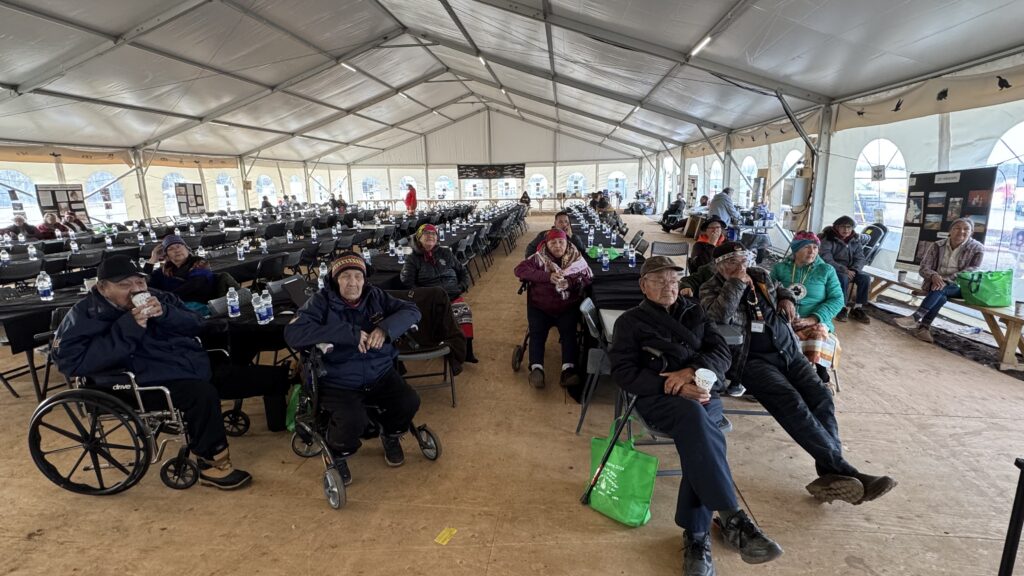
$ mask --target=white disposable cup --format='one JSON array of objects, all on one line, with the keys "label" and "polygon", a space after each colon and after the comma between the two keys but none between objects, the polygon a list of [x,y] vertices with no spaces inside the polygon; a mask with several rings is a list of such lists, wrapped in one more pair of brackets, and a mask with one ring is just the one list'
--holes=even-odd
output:
[{"label": "white disposable cup", "polygon": [[[151,296],[151,294],[147,292],[142,292],[136,294],[132,296],[132,302],[135,307],[140,307],[144,305],[148,300]],[[149,310],[144,308],[144,313],[148,315]]]},{"label": "white disposable cup", "polygon": [[84,287],[86,291],[91,290],[91,288],[97,284],[97,279],[95,278],[88,278],[84,280]]},{"label": "white disposable cup", "polygon": [[710,392],[717,380],[716,375],[712,370],[702,368],[695,371],[695,382],[697,386],[708,392]]}]

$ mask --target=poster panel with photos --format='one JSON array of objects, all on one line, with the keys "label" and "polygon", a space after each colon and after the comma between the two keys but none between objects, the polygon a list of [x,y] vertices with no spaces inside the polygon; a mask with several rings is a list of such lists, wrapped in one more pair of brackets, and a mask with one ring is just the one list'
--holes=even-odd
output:
[{"label": "poster panel with photos", "polygon": [[194,183],[177,183],[175,186],[175,194],[178,205],[180,215],[201,214],[205,213],[205,203],[203,197],[203,189],[202,184]]},{"label": "poster panel with photos", "polygon": [[936,241],[947,237],[952,222],[960,218],[970,218],[974,224],[973,238],[984,243],[997,171],[997,167],[984,167],[965,170],[925,173],[912,173],[908,181],[908,195],[901,243],[897,256],[897,262],[907,265],[918,265],[930,246]]},{"label": "poster panel with photos", "polygon": [[87,212],[83,188],[81,184],[67,184],[45,185],[36,185],[36,195],[40,209],[43,214],[52,212],[62,216],[68,211],[73,212],[82,222],[88,222],[89,218]]}]

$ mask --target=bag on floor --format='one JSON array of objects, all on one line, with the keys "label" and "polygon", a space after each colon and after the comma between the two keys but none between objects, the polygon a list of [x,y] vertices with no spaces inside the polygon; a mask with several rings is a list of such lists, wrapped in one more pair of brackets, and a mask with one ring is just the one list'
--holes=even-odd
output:
[{"label": "bag on floor", "polygon": [[286,427],[289,432],[295,432],[295,422],[300,396],[300,385],[296,384],[291,387],[288,396],[288,402],[286,414]]},{"label": "bag on floor", "polygon": [[998,271],[981,271],[961,272],[957,275],[956,279],[966,303],[973,305],[985,307],[1006,307],[1012,305],[1013,270],[1000,270]]},{"label": "bag on floor", "polygon": [[[658,457],[636,450],[632,439],[625,441],[617,441],[590,496],[589,503],[590,507],[610,518],[628,526],[635,527],[645,525],[651,518],[650,509],[658,466]],[[591,462],[590,473],[592,479],[600,465],[602,457],[607,449],[610,438],[595,438],[591,438]]]}]

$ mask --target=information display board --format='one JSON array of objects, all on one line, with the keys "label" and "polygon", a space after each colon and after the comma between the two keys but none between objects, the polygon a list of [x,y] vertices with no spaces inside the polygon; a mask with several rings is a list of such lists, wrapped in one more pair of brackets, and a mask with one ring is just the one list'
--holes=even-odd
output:
[{"label": "information display board", "polygon": [[959,218],[970,218],[974,224],[973,238],[984,243],[992,201],[997,170],[995,166],[964,170],[927,173],[912,173],[908,182],[908,197],[905,210],[903,233],[896,262],[917,265],[927,250],[935,241],[947,237],[951,223]]},{"label": "information display board", "polygon": [[54,185],[35,185],[37,199],[41,213],[45,214],[51,212],[55,213],[60,217],[70,210],[83,222],[89,222],[82,184],[56,184]]},{"label": "information display board", "polygon": [[175,186],[176,202],[177,201],[180,215],[199,214],[203,214],[206,210],[203,192],[202,184],[192,183],[177,183]]},{"label": "information display board", "polygon": [[525,164],[508,164],[506,165],[457,165],[458,178],[462,180],[483,179],[525,178]]}]

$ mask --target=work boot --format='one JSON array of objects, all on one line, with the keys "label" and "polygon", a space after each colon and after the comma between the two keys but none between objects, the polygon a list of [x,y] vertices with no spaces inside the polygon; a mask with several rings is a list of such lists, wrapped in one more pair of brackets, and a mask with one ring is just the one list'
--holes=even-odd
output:
[{"label": "work boot", "polygon": [[579,383],[579,378],[574,367],[562,370],[560,378],[560,385],[563,387],[568,387],[577,386]]},{"label": "work boot", "polygon": [[535,388],[539,389],[544,388],[545,384],[544,372],[543,369],[538,368],[534,368],[531,372],[529,378],[530,385]]},{"label": "work boot", "polygon": [[849,315],[847,308],[843,307],[839,312],[834,319],[839,322],[847,322]]},{"label": "work boot", "polygon": [[861,481],[864,488],[864,494],[862,498],[853,504],[857,505],[877,499],[889,492],[899,484],[896,480],[888,476],[875,476],[859,473],[854,476]]},{"label": "work boot", "polygon": [[894,323],[901,328],[908,330],[913,330],[919,326],[919,320],[913,315],[901,317],[894,320]]},{"label": "work boot", "polygon": [[343,486],[349,486],[352,482],[352,476],[349,468],[347,464],[347,459],[335,459],[335,467],[339,472],[343,482]]},{"label": "work boot", "polygon": [[823,502],[830,503],[835,500],[839,500],[854,504],[859,503],[864,497],[864,487],[861,481],[855,477],[836,474],[825,474],[806,486],[807,491],[815,498]]},{"label": "work boot", "polygon": [[730,515],[724,523],[719,515],[715,517],[714,522],[721,530],[723,539],[727,545],[738,550],[743,561],[749,564],[756,564],[765,563],[780,557],[783,553],[782,547],[765,535],[742,509]]},{"label": "work boot", "polygon": [[927,343],[934,343],[934,339],[930,331],[930,327],[925,325],[920,325],[912,334],[918,339]]},{"label": "work boot", "polygon": [[402,434],[384,434],[381,438],[385,454],[385,460],[388,466],[395,467],[401,466],[404,462],[404,452],[400,442]]},{"label": "work boot", "polygon": [[864,307],[858,307],[854,308],[850,314],[850,318],[857,322],[864,324],[871,324],[871,319],[863,308]]},{"label": "work boot", "polygon": [[224,490],[232,490],[240,488],[251,482],[252,476],[247,472],[233,468],[230,459],[229,452],[227,447],[211,459],[198,457],[199,479],[201,484],[218,488]]},{"label": "work boot", "polygon": [[684,531],[683,546],[683,576],[715,576],[716,572],[711,554],[711,545],[710,534],[705,532],[703,538],[699,540],[693,539],[688,531]]}]

